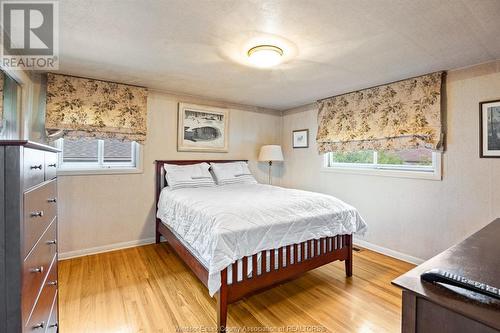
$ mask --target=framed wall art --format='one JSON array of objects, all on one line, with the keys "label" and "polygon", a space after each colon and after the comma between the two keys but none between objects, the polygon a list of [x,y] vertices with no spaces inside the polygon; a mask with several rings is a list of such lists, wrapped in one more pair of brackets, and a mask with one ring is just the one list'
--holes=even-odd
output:
[{"label": "framed wall art", "polygon": [[492,101],[480,102],[480,158],[500,158],[500,100],[496,100]]},{"label": "framed wall art", "polygon": [[307,129],[302,129],[300,130],[294,130],[292,133],[292,138],[293,148],[308,148],[309,146],[309,130]]},{"label": "framed wall art", "polygon": [[227,109],[193,104],[179,103],[178,120],[178,151],[209,152],[228,152],[228,138],[229,114]]}]

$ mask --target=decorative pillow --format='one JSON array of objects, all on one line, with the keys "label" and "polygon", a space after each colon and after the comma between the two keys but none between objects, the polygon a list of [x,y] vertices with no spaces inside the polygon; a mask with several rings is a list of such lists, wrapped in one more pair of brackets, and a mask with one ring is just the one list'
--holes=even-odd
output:
[{"label": "decorative pillow", "polygon": [[235,184],[256,184],[257,182],[250,171],[246,162],[232,162],[228,163],[211,163],[212,171],[214,174],[218,185]]},{"label": "decorative pillow", "polygon": [[166,172],[165,176],[167,184],[170,189],[186,188],[215,186],[215,182],[209,170],[210,166],[208,163],[198,163],[200,164],[184,165],[163,164]]}]

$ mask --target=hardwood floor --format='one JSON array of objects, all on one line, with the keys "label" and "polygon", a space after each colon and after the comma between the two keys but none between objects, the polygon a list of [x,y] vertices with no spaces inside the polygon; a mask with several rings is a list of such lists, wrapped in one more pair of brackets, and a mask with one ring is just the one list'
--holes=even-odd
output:
[{"label": "hardwood floor", "polygon": [[[60,333],[93,332],[177,332],[209,332],[216,322],[215,299],[210,298],[206,289],[165,243],[158,245],[149,245],[62,261],[59,267],[60,299]],[[354,254],[354,273],[352,278],[346,278],[343,262],[335,262],[307,273],[297,279],[248,298],[229,306],[228,329],[247,326],[247,330],[264,326],[268,332],[278,332],[281,328],[288,332],[309,332],[313,329],[325,332],[400,332],[401,291],[390,284],[391,280],[412,268],[410,264],[366,250]]]}]

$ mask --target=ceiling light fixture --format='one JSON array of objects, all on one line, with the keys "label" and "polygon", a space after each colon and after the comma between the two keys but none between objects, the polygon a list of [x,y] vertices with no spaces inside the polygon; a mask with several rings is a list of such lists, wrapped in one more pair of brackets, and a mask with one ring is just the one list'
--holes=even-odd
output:
[{"label": "ceiling light fixture", "polygon": [[274,66],[278,64],[282,61],[283,51],[282,49],[276,46],[272,45],[258,45],[248,50],[247,54],[251,63],[255,66],[265,68]]}]

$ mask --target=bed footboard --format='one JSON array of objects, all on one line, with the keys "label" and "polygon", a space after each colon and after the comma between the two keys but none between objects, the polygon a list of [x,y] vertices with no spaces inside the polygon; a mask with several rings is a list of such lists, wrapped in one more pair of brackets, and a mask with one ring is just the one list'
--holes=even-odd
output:
[{"label": "bed footboard", "polygon": [[241,266],[236,262],[231,265],[231,284],[228,277],[229,271],[226,267],[221,273],[221,288],[217,295],[217,323],[219,332],[225,332],[227,320],[227,305],[235,302],[244,297],[291,279],[305,272],[337,260],[345,261],[346,276],[352,276],[352,235],[339,235],[339,236],[323,238],[286,246],[273,250],[263,251],[250,257],[243,257]]}]

